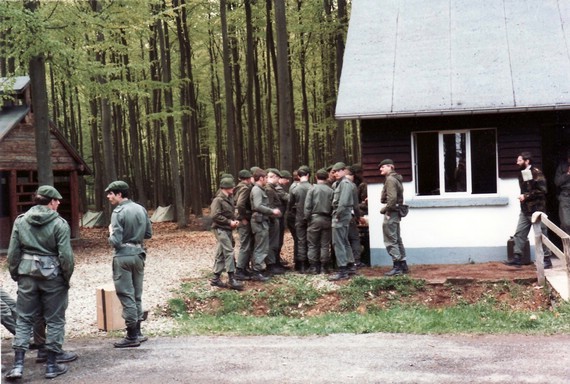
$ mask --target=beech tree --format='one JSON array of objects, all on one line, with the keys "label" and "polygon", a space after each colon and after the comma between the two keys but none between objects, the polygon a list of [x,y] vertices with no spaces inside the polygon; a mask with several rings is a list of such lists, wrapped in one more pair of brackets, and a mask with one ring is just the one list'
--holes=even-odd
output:
[{"label": "beech tree", "polygon": [[[346,0],[223,0],[219,2],[178,0],[145,0],[140,2],[100,0],[58,2],[26,0],[22,2],[0,2],[0,75],[5,76],[30,75],[34,81],[33,90],[45,96],[34,96],[34,102],[44,102],[46,116],[58,127],[90,165],[95,174],[85,178],[85,205],[99,210],[108,208],[103,191],[109,181],[119,178],[133,186],[133,196],[150,209],[171,204],[176,207],[178,226],[185,226],[190,213],[200,215],[217,189],[221,172],[229,172],[236,176],[239,170],[253,165],[292,170],[304,163],[316,169],[337,161],[358,162],[360,148],[358,123],[344,124],[333,119],[350,5]],[[33,105],[37,119],[43,108]]]}]

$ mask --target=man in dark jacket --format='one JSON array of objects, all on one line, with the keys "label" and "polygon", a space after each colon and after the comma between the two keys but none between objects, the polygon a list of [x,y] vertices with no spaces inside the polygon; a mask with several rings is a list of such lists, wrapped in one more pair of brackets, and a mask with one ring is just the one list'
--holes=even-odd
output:
[{"label": "man in dark jacket", "polygon": [[[218,243],[216,251],[215,260],[213,269],[214,273],[214,277],[210,282],[212,286],[216,286],[224,288],[228,287],[232,289],[239,290],[243,290],[243,283],[236,280],[234,275],[235,271],[234,246],[235,244],[232,231],[239,226],[239,221],[235,219],[234,213],[235,207],[233,199],[233,190],[235,186],[233,179],[225,178],[220,181],[220,190],[211,203],[210,211],[213,222],[212,229]],[[228,284],[226,285],[221,279],[221,275],[225,270],[228,274]]]},{"label": "man in dark jacket", "polygon": [[122,316],[124,318],[128,333],[124,339],[113,344],[116,348],[137,347],[147,339],[141,332],[141,323],[143,319],[142,296],[146,251],[143,240],[152,238],[152,227],[146,209],[130,199],[130,190],[128,184],[123,181],[113,181],[105,190],[109,202],[116,207],[113,210],[109,227],[109,243],[114,247],[113,268],[113,277],[116,293],[123,307]]},{"label": "man in dark jacket", "polygon": [[45,348],[47,352],[47,360],[45,378],[53,378],[67,372],[67,366],[57,363],[57,356],[63,353],[62,347],[65,334],[65,313],[68,303],[69,282],[74,270],[74,260],[70,240],[70,226],[57,212],[62,196],[53,186],[39,186],[34,198],[36,205],[15,220],[8,251],[9,270],[13,280],[18,282],[17,308],[18,316],[14,341],[15,359],[13,367],[5,377],[9,380],[22,379],[25,353],[29,347],[30,335],[38,316],[43,316],[47,329]]},{"label": "man in dark jacket", "polygon": [[[520,189],[520,193],[519,198],[521,210],[514,238],[514,246],[513,259],[504,263],[507,265],[519,267],[522,265],[522,256],[525,244],[532,225],[532,214],[537,211],[545,212],[546,206],[547,183],[542,171],[532,165],[532,154],[529,152],[522,152],[517,158],[517,164],[521,171],[518,177]],[[544,254],[544,269],[552,268],[552,264],[550,258],[550,250],[545,246],[543,246]],[[544,236],[547,236],[547,227],[541,222],[541,229]]]},{"label": "man in dark jacket", "polygon": [[570,233],[570,149],[567,152],[567,158],[559,163],[555,175],[555,184],[558,189],[559,211],[560,228],[567,233]]},{"label": "man in dark jacket", "polygon": [[380,213],[384,214],[383,229],[383,235],[385,247],[393,262],[393,268],[384,275],[388,276],[400,275],[408,272],[408,268],[406,258],[406,254],[400,232],[400,225],[401,217],[399,207],[403,202],[403,193],[402,176],[395,172],[395,167],[394,162],[390,159],[385,159],[379,165],[380,174],[385,177],[384,186],[381,193],[381,203],[385,204]]}]

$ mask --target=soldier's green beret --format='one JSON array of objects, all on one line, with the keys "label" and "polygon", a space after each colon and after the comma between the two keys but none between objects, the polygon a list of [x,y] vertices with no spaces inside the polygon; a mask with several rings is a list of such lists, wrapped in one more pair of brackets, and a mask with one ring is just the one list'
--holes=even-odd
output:
[{"label": "soldier's green beret", "polygon": [[223,189],[230,189],[235,187],[235,184],[233,178],[225,177],[227,178],[222,178],[220,182],[220,188]]},{"label": "soldier's green beret", "polygon": [[252,174],[249,170],[245,169],[241,169],[243,170],[239,171],[238,176],[239,179],[245,179],[253,177],[252,176]]},{"label": "soldier's green beret", "polygon": [[281,173],[281,177],[284,178],[291,178],[292,176],[290,172],[286,170],[281,170],[280,173]]},{"label": "soldier's green beret", "polygon": [[345,163],[341,162],[338,162],[333,165],[332,170],[335,171],[341,170],[346,168],[346,167]]},{"label": "soldier's green beret", "polygon": [[362,173],[363,171],[363,169],[361,165],[359,164],[354,164],[351,166],[354,172],[357,173]]},{"label": "soldier's green beret", "polygon": [[220,179],[229,178],[234,179],[233,175],[228,173],[223,173],[220,178]]},{"label": "soldier's green beret", "polygon": [[41,195],[52,199],[56,199],[61,200],[62,198],[61,194],[52,186],[46,185],[44,185],[39,187],[36,193],[37,195]]},{"label": "soldier's green beret", "polygon": [[275,174],[276,175],[280,178],[282,177],[280,171],[278,169],[274,168],[269,168],[265,171],[268,173],[270,172]]},{"label": "soldier's green beret", "polygon": [[115,181],[111,182],[105,190],[105,192],[114,191],[118,190],[121,191],[125,190],[129,190],[129,186],[126,182],[119,180],[117,181]]},{"label": "soldier's green beret", "polygon": [[317,179],[322,180],[326,180],[328,177],[329,173],[324,169],[319,169],[316,173],[316,175]]},{"label": "soldier's green beret", "polygon": [[307,165],[303,165],[299,167],[298,170],[299,171],[303,172],[308,174],[312,172],[311,171],[310,169]]},{"label": "soldier's green beret", "polygon": [[385,159],[383,160],[379,163],[378,168],[379,168],[384,165],[394,165],[394,164],[393,160],[389,159]]}]

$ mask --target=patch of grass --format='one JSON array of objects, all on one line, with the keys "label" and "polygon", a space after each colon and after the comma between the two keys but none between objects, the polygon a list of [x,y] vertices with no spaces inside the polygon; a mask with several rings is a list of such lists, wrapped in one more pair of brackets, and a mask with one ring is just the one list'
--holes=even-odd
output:
[{"label": "patch of grass", "polygon": [[[504,294],[526,301],[534,288],[507,281],[487,285],[479,298],[474,301],[463,298],[469,287],[448,286],[454,304],[440,308],[431,307],[421,299],[433,289],[423,281],[401,276],[394,278],[369,278],[357,276],[345,284],[331,283],[319,276],[284,275],[256,288],[240,292],[210,287],[206,278],[186,283],[180,288],[177,298],[170,300],[166,314],[177,319],[180,327],[176,332],[184,334],[295,335],[324,335],[334,333],[400,332],[421,334],[464,333],[508,333],[541,334],[570,333],[570,303],[562,303],[554,307],[537,310],[514,309],[497,301],[497,297]],[[313,310],[320,305],[319,311]]]},{"label": "patch of grass", "polygon": [[340,305],[342,309],[346,311],[353,310],[363,304],[366,300],[376,296],[385,295],[390,301],[395,302],[402,297],[409,296],[420,291],[425,290],[426,284],[424,280],[412,279],[404,275],[391,278],[368,278],[361,276],[354,277],[348,284],[342,287],[339,291],[342,300]]},{"label": "patch of grass", "polygon": [[315,317],[295,318],[284,316],[256,317],[231,314],[224,316],[200,315],[194,317],[190,320],[181,322],[179,331],[184,334],[202,335],[207,334],[248,335],[324,335],[336,333],[374,333],[378,332],[424,334],[454,334],[461,333],[484,334],[553,334],[570,333],[570,310],[563,316],[558,312],[552,313],[548,312],[537,314],[522,312],[506,312],[475,305],[469,308],[463,307],[455,307],[438,310],[418,307],[396,307],[364,314],[350,313],[335,314],[331,313]]}]

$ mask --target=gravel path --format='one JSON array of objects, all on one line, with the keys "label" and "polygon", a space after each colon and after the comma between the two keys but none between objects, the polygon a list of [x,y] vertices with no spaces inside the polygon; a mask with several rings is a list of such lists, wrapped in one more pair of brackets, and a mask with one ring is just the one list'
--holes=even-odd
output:
[{"label": "gravel path", "polygon": [[[149,310],[149,317],[144,325],[145,334],[150,335],[167,334],[175,325],[171,318],[154,316],[153,309],[164,306],[173,295],[173,290],[179,287],[182,279],[202,276],[211,270],[214,258],[215,237],[209,232],[173,231],[173,224],[152,225],[157,236],[147,242],[148,255],[145,270],[145,280],[143,298],[143,307]],[[76,263],[69,293],[69,304],[66,314],[66,338],[85,336],[106,335],[106,332],[99,331],[97,325],[96,288],[103,285],[112,284],[112,251],[106,242],[107,230],[100,229],[82,230],[82,240],[72,241]],[[1,256],[0,284],[15,298],[18,284],[12,280],[6,266],[6,256]],[[0,327],[2,338],[11,338],[12,336],[4,327]]]}]

